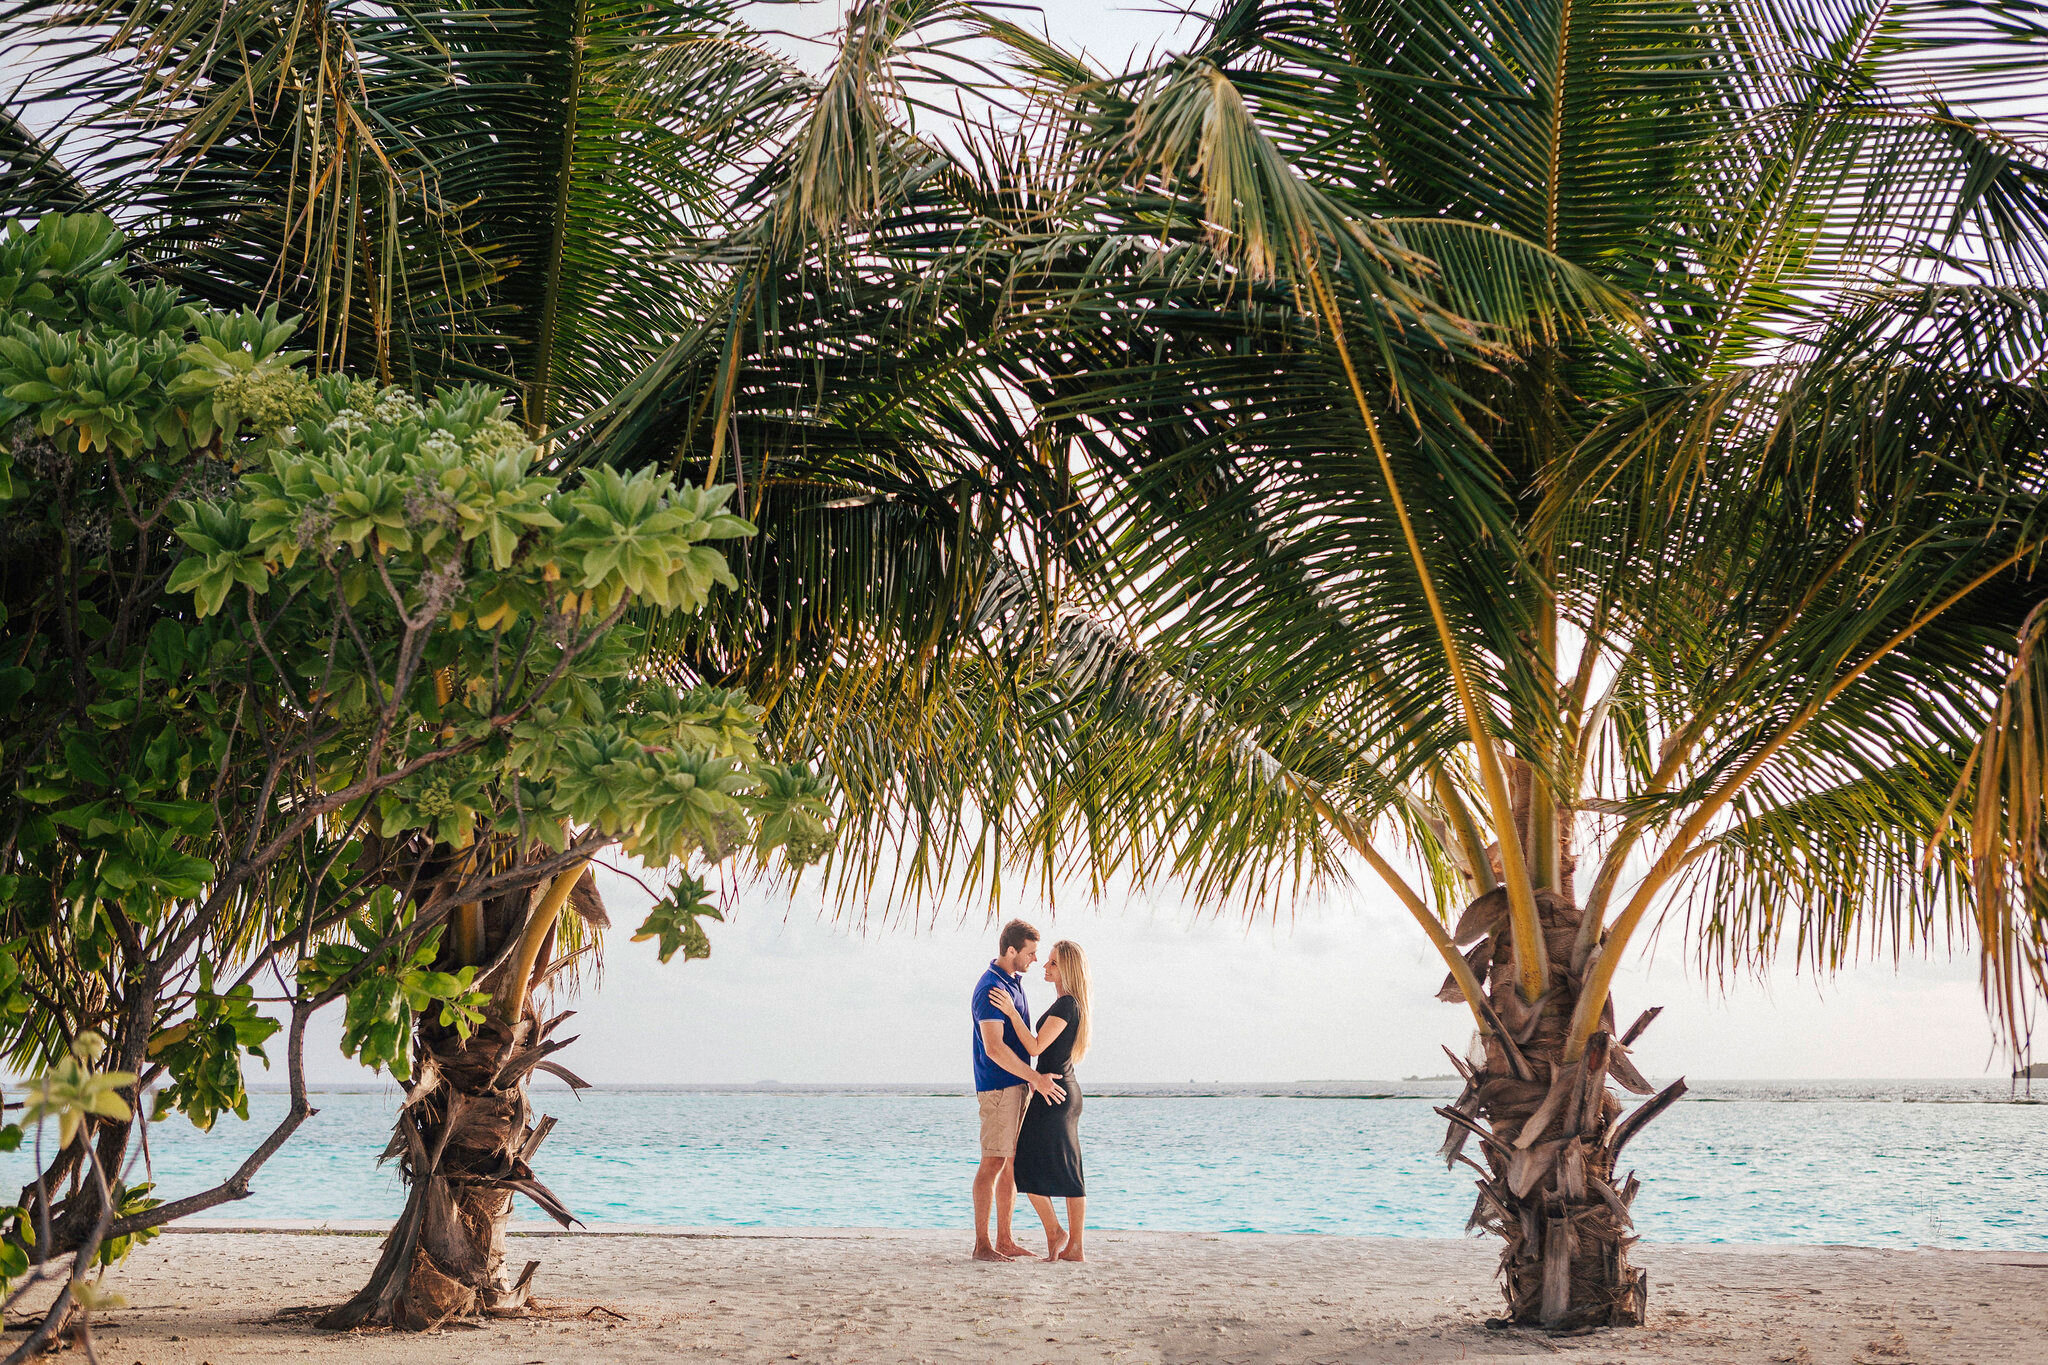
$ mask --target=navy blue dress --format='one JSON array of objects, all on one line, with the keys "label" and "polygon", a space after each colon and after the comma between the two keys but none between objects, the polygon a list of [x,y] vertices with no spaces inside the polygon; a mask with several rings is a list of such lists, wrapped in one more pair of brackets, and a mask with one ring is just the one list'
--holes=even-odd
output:
[{"label": "navy blue dress", "polygon": [[1058,1076],[1066,1097],[1060,1104],[1050,1104],[1037,1094],[1030,1095],[1017,1145],[1014,1167],[1016,1188],[1023,1193],[1058,1198],[1085,1197],[1082,1157],[1078,1140],[1078,1123],[1083,1106],[1076,1072],[1069,1059],[1078,1030],[1079,1010],[1072,996],[1061,995],[1037,1022],[1037,1031],[1042,1031],[1050,1018],[1065,1019],[1066,1028],[1037,1058],[1037,1071]]}]

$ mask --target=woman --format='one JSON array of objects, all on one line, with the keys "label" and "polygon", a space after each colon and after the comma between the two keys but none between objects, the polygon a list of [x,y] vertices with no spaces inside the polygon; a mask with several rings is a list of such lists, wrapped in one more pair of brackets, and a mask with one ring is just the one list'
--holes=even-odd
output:
[{"label": "woman", "polygon": [[[1033,1028],[1018,1012],[1008,991],[991,989],[990,1001],[1008,1017],[1028,1055],[1036,1058],[1039,1073],[1056,1075],[1066,1098],[1056,1105],[1034,1096],[1028,1103],[1017,1143],[1014,1165],[1016,1188],[1028,1195],[1044,1226],[1048,1245],[1047,1261],[1083,1261],[1085,1191],[1077,1128],[1083,1102],[1074,1068],[1086,1051],[1090,1040],[1090,982],[1085,956],[1077,944],[1064,940],[1054,943],[1042,970],[1059,995]],[[1054,1197],[1066,1199],[1067,1227],[1062,1229],[1051,1202]]]}]

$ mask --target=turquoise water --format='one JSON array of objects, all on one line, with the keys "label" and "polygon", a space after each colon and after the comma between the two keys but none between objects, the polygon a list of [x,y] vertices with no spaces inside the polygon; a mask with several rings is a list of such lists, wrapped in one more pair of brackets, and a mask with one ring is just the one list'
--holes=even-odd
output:
[{"label": "turquoise water", "polygon": [[[2048,1104],[2017,1102],[2008,1086],[1962,1082],[1705,1083],[1646,1130],[1624,1154],[1645,1180],[1637,1207],[1639,1230],[1654,1240],[1817,1243],[2048,1250]],[[965,1227],[977,1123],[972,1097],[917,1088],[598,1089],[578,1099],[552,1083],[536,1089],[537,1108],[561,1121],[534,1163],[540,1175],[587,1223],[753,1226]],[[1113,1228],[1457,1237],[1472,1203],[1470,1181],[1433,1158],[1444,1128],[1430,1108],[1453,1097],[1455,1086],[1427,1081],[1292,1086],[1108,1087],[1088,1095],[1083,1126],[1091,1224]],[[319,1112],[259,1175],[251,1198],[215,1212],[226,1218],[390,1218],[404,1199],[394,1169],[375,1165],[389,1133],[398,1093],[393,1088],[316,1093]],[[284,1110],[282,1094],[257,1093],[249,1124],[226,1120],[208,1135],[177,1119],[151,1129],[152,1166],[162,1194],[172,1198],[223,1179]],[[16,1187],[30,1175],[25,1152],[0,1158],[0,1178]]]}]

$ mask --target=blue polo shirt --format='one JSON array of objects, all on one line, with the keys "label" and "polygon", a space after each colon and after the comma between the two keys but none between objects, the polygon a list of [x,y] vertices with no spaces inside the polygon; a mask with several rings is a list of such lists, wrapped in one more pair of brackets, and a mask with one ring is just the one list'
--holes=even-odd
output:
[{"label": "blue polo shirt", "polygon": [[980,1024],[984,1019],[1002,1021],[1004,1041],[1021,1060],[1026,1058],[1024,1047],[1009,1019],[988,1000],[988,993],[993,988],[1005,988],[1015,1001],[1019,1014],[1028,1017],[1029,1008],[1020,976],[1012,976],[992,962],[976,984],[971,1002],[972,1056],[976,1092],[997,1090],[1025,1084],[1024,1080],[999,1066],[989,1058],[983,1042]]}]

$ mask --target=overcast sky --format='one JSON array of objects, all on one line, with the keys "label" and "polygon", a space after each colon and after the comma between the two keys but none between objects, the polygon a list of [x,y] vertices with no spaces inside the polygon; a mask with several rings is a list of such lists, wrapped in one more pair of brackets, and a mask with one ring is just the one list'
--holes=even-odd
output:
[{"label": "overcast sky", "polygon": [[[649,945],[627,942],[649,899],[633,881],[606,871],[600,885],[619,930],[608,936],[603,980],[564,1004],[580,1011],[565,1032],[581,1038],[562,1060],[593,1082],[621,1084],[798,1082],[967,1084],[968,995],[995,947],[987,907],[949,907],[915,925],[857,931],[808,890],[791,897],[756,889],[736,896],[726,925],[711,925],[711,958],[659,966]],[[1433,999],[1444,972],[1414,925],[1377,883],[1358,883],[1278,922],[1197,916],[1171,894],[1116,898],[1104,905],[1006,903],[1052,938],[1073,937],[1089,951],[1097,1003],[1096,1033],[1087,1068],[1092,1083],[1389,1079],[1447,1071],[1440,1044],[1462,1051],[1470,1040],[1469,1015]],[[1625,1021],[1652,1003],[1667,1009],[1637,1051],[1651,1075],[1729,1078],[1963,1077],[2007,1073],[1977,990],[1973,960],[1864,965],[1822,985],[1784,969],[1765,981],[1732,981],[1724,994],[1681,961],[1675,936],[1617,978],[1617,1011]],[[334,1049],[338,1017],[326,1019],[308,1048],[309,1075],[321,1082],[368,1080]],[[1052,998],[1034,968],[1028,987],[1037,1010]]]},{"label": "overcast sky", "polygon": [[[1216,0],[1188,0],[1188,4],[1160,3],[1092,3],[1088,0],[1045,0],[1041,3],[1014,3],[1009,0],[982,0],[982,7],[1026,28],[1047,32],[1062,45],[1094,57],[1101,66],[1120,67],[1133,55],[1168,46],[1177,32],[1185,37],[1199,31],[1198,21],[1186,14],[1190,7],[1207,14]],[[776,30],[807,39],[827,40],[840,27],[847,5],[840,0],[761,0],[751,6],[753,20],[763,29]],[[828,59],[831,49],[820,42],[806,48]]]}]

